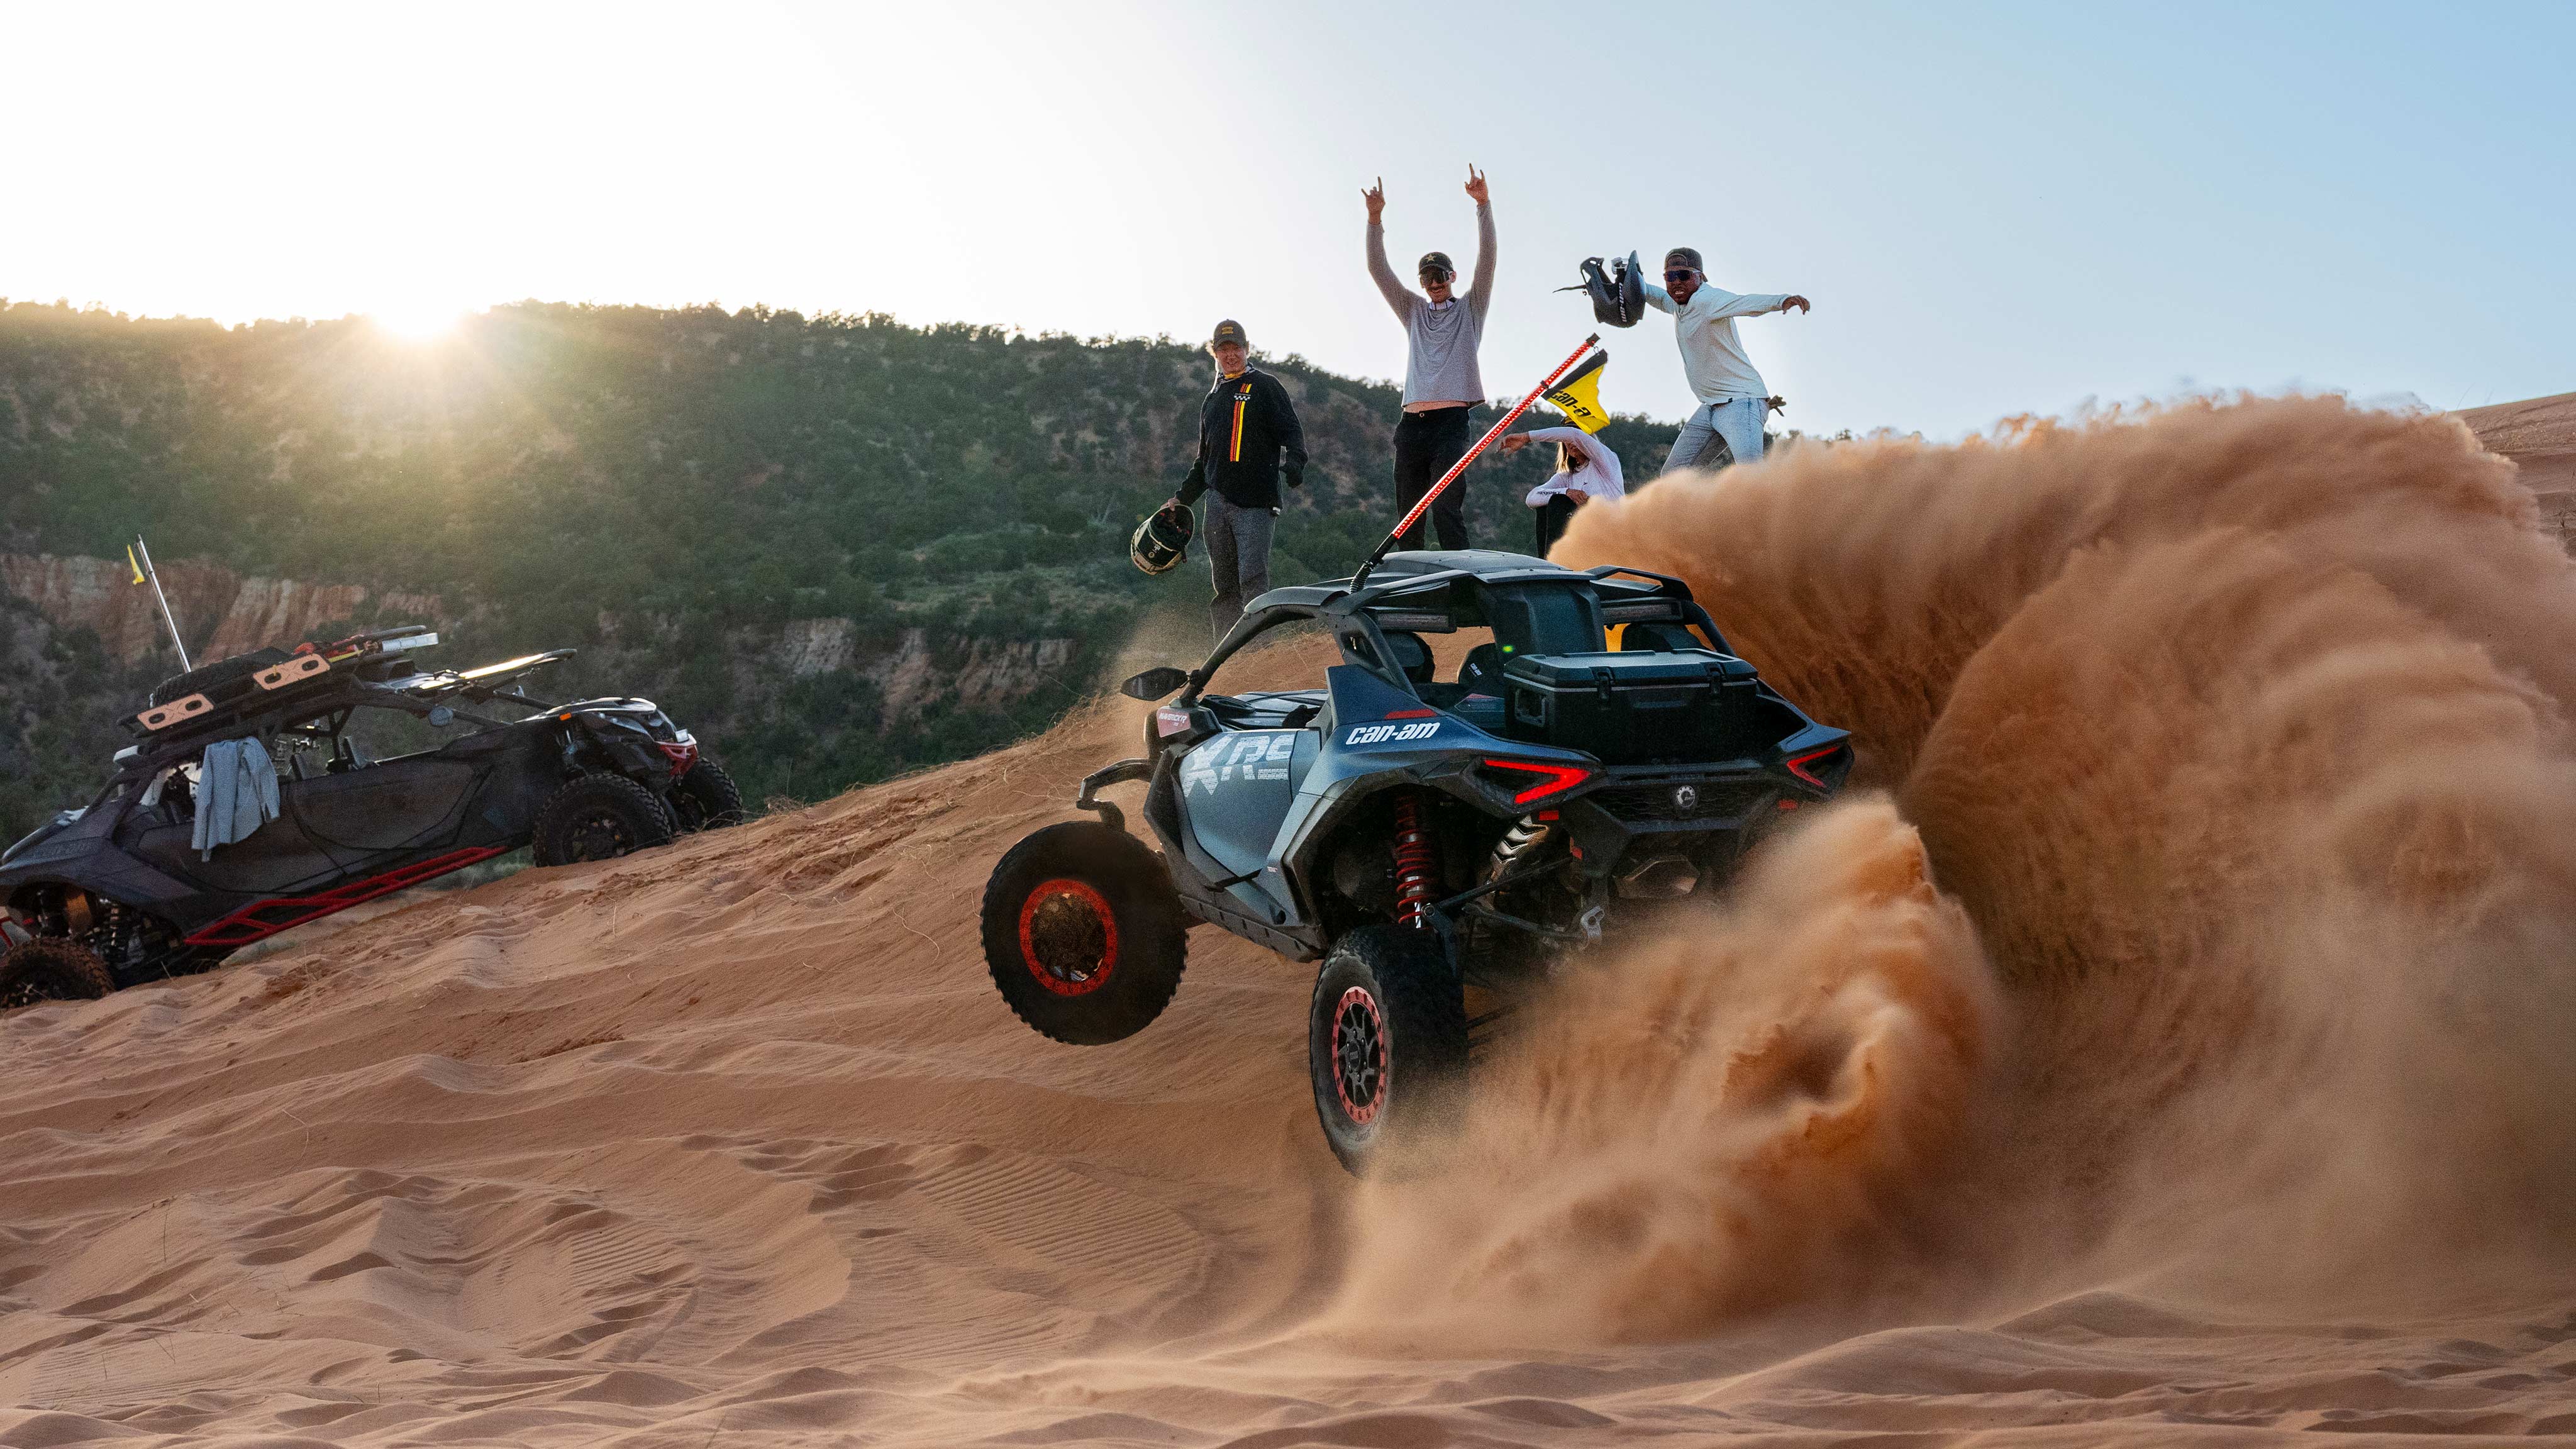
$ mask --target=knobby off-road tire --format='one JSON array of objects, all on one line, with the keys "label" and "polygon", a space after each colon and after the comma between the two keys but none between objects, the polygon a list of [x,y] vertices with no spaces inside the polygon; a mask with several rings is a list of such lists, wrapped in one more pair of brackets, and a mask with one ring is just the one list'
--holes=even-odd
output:
[{"label": "knobby off-road tire", "polygon": [[560,787],[538,811],[532,842],[535,863],[547,866],[608,859],[670,843],[676,831],[670,814],[649,790],[620,775],[600,773],[583,776]]},{"label": "knobby off-road tire", "polygon": [[710,758],[703,755],[675,782],[669,798],[669,806],[679,832],[686,833],[741,824],[746,817],[740,790],[728,772]]},{"label": "knobby off-road tire", "polygon": [[57,937],[37,937],[10,948],[0,963],[0,1011],[47,1001],[100,999],[117,988],[111,974],[97,955],[75,941]]},{"label": "knobby off-road tire", "polygon": [[1356,929],[1337,942],[1320,968],[1310,1009],[1309,1036],[1310,1072],[1319,1119],[1328,1143],[1346,1170],[1361,1176],[1384,1172],[1412,1153],[1449,1137],[1464,1119],[1468,1038],[1462,991],[1435,933],[1394,924]]},{"label": "knobby off-road tire", "polygon": [[981,934],[991,976],[1015,1015],[1044,1036],[1075,1045],[1103,1045],[1134,1035],[1157,1017],[1176,991],[1186,963],[1186,922],[1160,857],[1133,836],[1094,821],[1050,825],[1019,842],[996,865],[983,900]]}]

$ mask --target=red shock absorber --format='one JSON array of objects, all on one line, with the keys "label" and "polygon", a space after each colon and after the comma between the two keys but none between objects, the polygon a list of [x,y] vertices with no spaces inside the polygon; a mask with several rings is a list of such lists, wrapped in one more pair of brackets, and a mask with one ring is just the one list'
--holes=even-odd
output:
[{"label": "red shock absorber", "polygon": [[1397,916],[1400,923],[1418,928],[1425,927],[1428,908],[1438,895],[1439,875],[1436,844],[1429,830],[1421,824],[1419,800],[1410,791],[1398,794],[1394,802],[1396,832],[1394,858],[1396,881]]}]

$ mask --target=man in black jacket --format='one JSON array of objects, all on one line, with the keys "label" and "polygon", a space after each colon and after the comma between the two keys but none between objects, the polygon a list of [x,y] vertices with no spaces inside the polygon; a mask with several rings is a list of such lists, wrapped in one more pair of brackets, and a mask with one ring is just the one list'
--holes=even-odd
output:
[{"label": "man in black jacket", "polygon": [[1214,588],[1210,617],[1220,641],[1240,617],[1247,603],[1269,589],[1269,557],[1281,500],[1279,485],[1282,472],[1289,487],[1302,486],[1306,457],[1301,428],[1290,400],[1277,378],[1250,366],[1244,328],[1230,319],[1217,324],[1208,347],[1220,375],[1203,402],[1196,461],[1174,501],[1185,506],[1212,491],[1201,533],[1207,542]]}]

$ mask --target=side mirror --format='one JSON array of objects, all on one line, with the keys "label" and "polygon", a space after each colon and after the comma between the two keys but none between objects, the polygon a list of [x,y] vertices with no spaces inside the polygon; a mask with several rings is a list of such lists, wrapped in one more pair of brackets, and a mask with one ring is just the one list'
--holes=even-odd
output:
[{"label": "side mirror", "polygon": [[1120,685],[1120,692],[1125,696],[1142,701],[1159,700],[1176,692],[1188,684],[1191,679],[1187,671],[1172,666],[1161,666],[1138,673]]}]

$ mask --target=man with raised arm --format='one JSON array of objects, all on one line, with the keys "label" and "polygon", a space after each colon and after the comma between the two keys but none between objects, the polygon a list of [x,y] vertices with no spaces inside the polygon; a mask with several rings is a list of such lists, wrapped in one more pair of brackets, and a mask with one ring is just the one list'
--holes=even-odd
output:
[{"label": "man with raised arm", "polygon": [[[1403,286],[1387,261],[1381,216],[1384,207],[1383,180],[1362,192],[1367,211],[1366,252],[1369,274],[1408,333],[1408,357],[1401,415],[1395,434],[1395,467],[1398,517],[1408,510],[1464,455],[1471,441],[1470,412],[1486,396],[1476,359],[1491,295],[1497,248],[1486,179],[1471,164],[1464,190],[1475,201],[1479,241],[1472,282],[1463,295],[1452,293],[1457,271],[1445,252],[1426,252],[1416,265],[1421,295]],[[1421,547],[1426,533],[1436,529],[1440,548],[1461,550],[1467,546],[1463,486],[1454,485],[1434,503],[1424,524],[1402,542],[1404,547]]]},{"label": "man with raised arm", "polygon": [[1664,287],[1646,281],[1642,289],[1648,305],[1676,316],[1676,333],[1687,380],[1700,405],[1679,433],[1662,471],[1699,466],[1711,457],[1722,439],[1736,464],[1755,462],[1762,458],[1764,422],[1768,411],[1768,389],[1744,350],[1734,320],[1796,307],[1803,313],[1811,308],[1807,298],[1793,294],[1735,294],[1707,284],[1699,251],[1685,247],[1672,249],[1665,258]]}]

